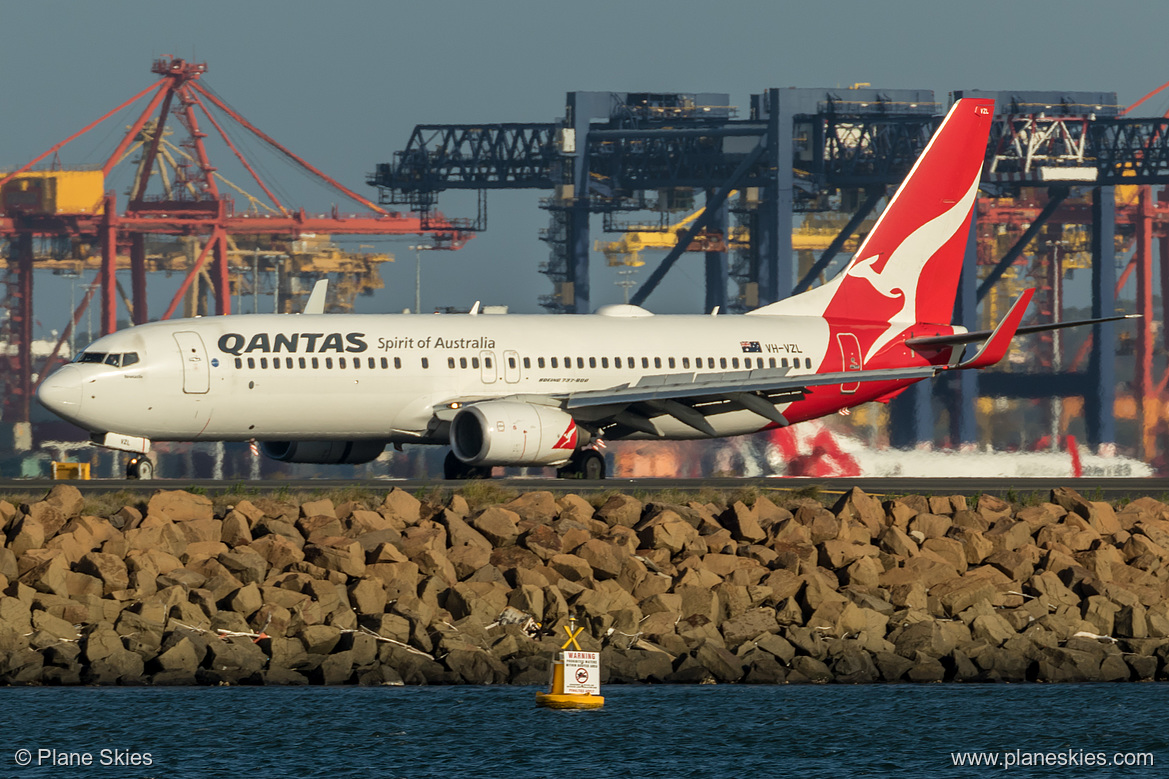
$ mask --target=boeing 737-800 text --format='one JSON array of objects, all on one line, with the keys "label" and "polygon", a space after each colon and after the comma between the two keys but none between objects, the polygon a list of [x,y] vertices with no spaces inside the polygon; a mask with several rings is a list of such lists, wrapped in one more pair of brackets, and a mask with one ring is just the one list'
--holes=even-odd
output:
[{"label": "boeing 737-800 text", "polygon": [[[608,306],[589,316],[502,315],[404,315],[325,315],[320,286],[302,315],[240,315],[154,322],[104,336],[42,383],[37,398],[51,411],[91,432],[99,445],[137,453],[128,475],[150,476],[150,441],[259,441],[266,455],[287,462],[358,463],[373,460],[390,444],[450,445],[444,474],[450,479],[487,475],[492,466],[557,466],[561,474],[603,478],[604,462],[594,445],[600,439],[677,439],[734,436],[811,419],[864,403],[889,399],[918,381],[949,370],[983,368],[1002,359],[1014,334],[1053,326],[1018,327],[1033,291],[1025,292],[994,331],[971,333],[950,324],[994,106],[989,100],[965,99],[957,101],[845,270],[822,286],[740,316],[655,316],[633,305]],[[964,359],[965,347],[980,343],[979,351]]]}]

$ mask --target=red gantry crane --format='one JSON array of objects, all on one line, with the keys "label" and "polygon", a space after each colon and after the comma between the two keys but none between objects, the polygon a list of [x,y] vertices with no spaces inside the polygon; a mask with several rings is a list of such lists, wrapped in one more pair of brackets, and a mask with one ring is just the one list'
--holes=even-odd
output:
[{"label": "red gantry crane", "polygon": [[[1114,286],[1117,297],[1135,275],[1135,312],[1142,316],[1136,323],[1134,378],[1129,390],[1118,396],[1114,411],[1118,417],[1135,419],[1138,433],[1137,455],[1162,470],[1166,467],[1169,438],[1169,405],[1166,401],[1169,369],[1157,376],[1155,353],[1159,335],[1163,349],[1169,346],[1169,330],[1164,329],[1162,312],[1154,306],[1154,268],[1159,262],[1161,300],[1169,299],[1169,192],[1163,186],[1158,193],[1151,184],[1117,187],[1115,213],[1117,254],[1131,253]],[[1032,230],[1033,238],[1025,252],[1036,258],[1029,275],[1039,278],[1040,294],[1036,300],[1044,318],[1050,319],[1061,315],[1061,274],[1070,267],[1068,255],[1080,255],[1089,262],[1086,240],[1093,222],[1090,198],[1027,188],[1016,198],[979,198],[977,217],[980,265],[994,266],[1003,254],[1001,247],[1004,238],[1015,238]],[[1039,115],[1039,121],[1013,128],[1021,138],[1006,137],[1002,143],[1036,147],[1039,153],[1049,153],[1072,137],[1083,138],[1085,133],[1059,132],[1060,122],[1088,122],[1086,117],[1059,118]],[[1042,362],[1048,367],[1057,367],[1058,337],[1048,334],[1040,338]],[[1082,370],[1086,364],[1093,339],[1090,333],[1067,365],[1070,371]],[[1064,418],[1057,421],[1061,436],[1066,432],[1068,420],[1082,409],[1082,400],[1075,398],[1061,404]],[[1168,81],[1119,113],[1123,117],[1169,87]],[[993,318],[998,307],[993,297],[987,313]],[[1137,154],[1152,153],[1147,147]],[[1041,233],[1036,226],[1045,225]]]},{"label": "red gantry crane", "polygon": [[[119,296],[124,299],[133,324],[148,322],[146,237],[151,234],[194,237],[201,246],[162,318],[171,318],[195,278],[209,269],[218,314],[230,314],[228,236],[250,236],[294,240],[305,234],[352,235],[427,235],[438,249],[459,249],[471,235],[462,225],[433,214],[425,219],[386,211],[331,178],[257,128],[200,81],[208,66],[167,55],[153,62],[152,71],[159,80],[15,171],[0,174],[0,236],[10,242],[7,336],[9,346],[0,363],[5,421],[27,422],[36,378],[46,375],[95,292],[101,298],[101,334],[116,330]],[[100,267],[96,281],[74,312],[51,355],[37,367],[32,354],[34,239],[61,238],[100,246]],[[373,213],[312,215],[283,203],[225,130],[225,119],[309,174]],[[149,100],[101,167],[91,170],[61,169],[55,163],[58,150],[149,95]],[[237,213],[232,198],[222,193],[205,144],[209,129],[215,132],[270,201],[269,214]],[[140,154],[124,212],[118,213],[116,193],[105,188],[110,174],[136,147]],[[167,175],[160,164],[166,125],[172,117],[184,129],[186,138],[178,145],[187,152]],[[114,276],[119,254],[130,256],[131,293],[127,300]],[[156,169],[166,188],[162,195],[147,195],[147,188]],[[55,161],[49,170],[33,169],[50,156]]]}]

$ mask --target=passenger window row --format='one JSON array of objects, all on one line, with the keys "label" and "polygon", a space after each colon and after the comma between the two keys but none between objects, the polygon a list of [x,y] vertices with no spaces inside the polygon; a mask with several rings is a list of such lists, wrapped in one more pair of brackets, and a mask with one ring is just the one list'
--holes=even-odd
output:
[{"label": "passenger window row", "polygon": [[[247,358],[235,357],[236,369],[243,369],[245,361],[248,369],[269,369],[269,361],[272,369],[320,369],[322,365],[326,369],[362,369],[362,358],[274,357]],[[801,359],[778,358],[759,358],[694,357],[693,369],[748,369],[801,367]],[[638,361],[633,357],[618,357],[610,359],[606,357],[575,357],[575,367],[581,369],[587,364],[589,368],[635,369]],[[82,353],[77,362],[104,362],[108,364],[126,366],[139,361],[136,353],[130,353],[125,355],[92,353]],[[536,368],[570,369],[574,367],[573,357],[536,357]],[[447,357],[448,369],[480,369],[480,357]],[[679,358],[652,357],[653,369],[678,369]],[[371,369],[388,369],[391,361],[386,357],[368,357],[365,364]],[[691,369],[691,357],[681,357],[680,364],[682,369]],[[492,357],[483,357],[482,368],[494,369]],[[640,357],[640,367],[650,369],[651,357]],[[401,369],[402,359],[394,356],[392,368]],[[802,358],[803,368],[812,369],[811,358]],[[508,368],[517,368],[516,358],[508,356]],[[525,369],[531,369],[531,358],[523,357],[522,364]],[[421,368],[429,369],[429,359],[422,357]],[[120,358],[120,362],[110,362],[114,358]]]},{"label": "passenger window row", "polygon": [[[251,357],[246,358],[236,357],[234,363],[237,369],[243,368],[245,361],[248,369],[269,369],[269,361],[272,369],[283,369],[306,368],[319,369],[322,365],[326,369],[333,369],[335,364],[338,369],[345,369],[351,366],[352,369],[362,369],[363,365],[362,358],[358,357],[351,358],[339,357],[335,360],[331,357],[320,358],[292,357],[274,357],[270,360],[266,357],[257,358]],[[390,369],[390,360],[386,357],[377,358],[368,357],[365,364],[368,369]],[[401,369],[402,364],[401,358],[395,357],[392,361],[394,369]],[[423,368],[428,367],[426,358],[422,358]]]},{"label": "passenger window row", "polygon": [[[468,368],[468,363],[472,369],[480,369],[480,359],[477,357],[466,358],[461,356],[457,361],[458,367],[464,369]],[[483,361],[483,367],[490,370],[493,366],[493,360],[489,357],[485,357]],[[447,357],[448,368],[452,369],[456,368],[456,358],[452,357]],[[516,368],[514,358],[509,358],[509,367]]]},{"label": "passenger window row", "polygon": [[[794,358],[789,362],[788,358],[764,358],[733,358],[696,357],[693,361],[693,368],[697,370],[718,368],[725,369],[753,369],[786,367],[801,368],[801,359]],[[617,357],[612,358],[604,357],[575,357],[575,368],[583,369],[587,363],[589,368],[599,368],[632,369],[637,367],[639,361],[633,357]],[[640,357],[640,365],[641,369],[649,369],[651,365],[655,369],[677,369],[680,363],[681,369],[691,369],[691,358],[659,357]],[[571,369],[574,365],[574,357],[564,357],[562,363],[559,357],[536,357],[536,368],[559,369],[562,364],[565,369]],[[811,358],[804,358],[802,362],[804,368],[810,369],[812,364]],[[531,368],[531,358],[524,357],[523,362],[524,368]]]}]

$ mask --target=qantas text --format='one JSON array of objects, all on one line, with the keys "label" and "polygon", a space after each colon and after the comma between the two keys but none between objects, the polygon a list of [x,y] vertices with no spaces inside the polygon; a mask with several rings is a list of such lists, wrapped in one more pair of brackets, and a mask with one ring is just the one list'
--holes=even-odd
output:
[{"label": "qantas text", "polygon": [[228,333],[219,338],[217,344],[220,351],[234,355],[253,352],[270,353],[286,352],[290,353],[363,352],[369,348],[364,339],[365,333],[304,333],[282,334],[257,333],[249,338],[239,333]]}]

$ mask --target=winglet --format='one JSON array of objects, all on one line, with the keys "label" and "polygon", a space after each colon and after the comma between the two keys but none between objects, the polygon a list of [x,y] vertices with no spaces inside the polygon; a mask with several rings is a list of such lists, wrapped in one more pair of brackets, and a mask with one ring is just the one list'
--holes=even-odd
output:
[{"label": "winglet", "polygon": [[992,365],[1000,361],[1007,353],[1011,340],[1015,335],[1027,307],[1034,294],[1035,289],[1026,289],[1013,305],[1005,317],[994,330],[978,352],[971,359],[954,366],[958,369],[983,368]]},{"label": "winglet", "polygon": [[304,314],[321,314],[325,313],[325,305],[328,283],[328,279],[322,279],[316,282],[303,311]]}]

